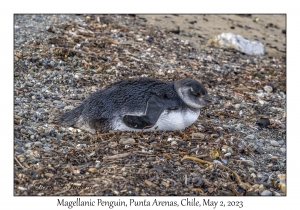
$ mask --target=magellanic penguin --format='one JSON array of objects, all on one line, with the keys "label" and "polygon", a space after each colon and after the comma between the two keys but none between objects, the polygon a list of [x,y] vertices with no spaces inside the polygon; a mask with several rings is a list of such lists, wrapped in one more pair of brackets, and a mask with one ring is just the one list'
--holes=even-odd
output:
[{"label": "magellanic penguin", "polygon": [[193,124],[197,119],[200,113],[200,109],[213,100],[203,85],[194,79],[186,78],[180,80],[176,82],[166,82],[151,78],[142,77],[144,78],[133,79],[133,78],[114,83],[103,88],[92,94],[84,100],[82,104],[60,116],[59,121],[64,126],[76,126],[94,133],[97,131],[104,132],[110,130],[133,131],[140,131],[144,128],[144,131],[161,130],[168,131],[181,130]]}]

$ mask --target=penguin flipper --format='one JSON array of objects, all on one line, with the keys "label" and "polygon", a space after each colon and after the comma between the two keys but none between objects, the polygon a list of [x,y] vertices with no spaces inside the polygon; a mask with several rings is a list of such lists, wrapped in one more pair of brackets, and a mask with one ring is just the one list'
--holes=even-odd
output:
[{"label": "penguin flipper", "polygon": [[165,99],[163,99],[157,96],[153,96],[148,100],[146,110],[146,114],[141,116],[129,115],[124,115],[123,120],[124,123],[129,127],[137,129],[142,129],[146,127],[149,128],[153,127],[156,123],[159,117],[164,110],[168,108],[165,104]]}]

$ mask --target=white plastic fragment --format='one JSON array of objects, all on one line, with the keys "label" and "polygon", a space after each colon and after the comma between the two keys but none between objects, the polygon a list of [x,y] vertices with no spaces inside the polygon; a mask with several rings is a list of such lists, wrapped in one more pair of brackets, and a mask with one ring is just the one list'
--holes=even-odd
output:
[{"label": "white plastic fragment", "polygon": [[243,37],[240,35],[236,35],[232,33],[223,33],[219,35],[218,35],[209,41],[208,44],[216,44],[220,46],[221,47],[229,48],[233,48],[239,51],[249,55],[263,55],[264,53],[264,46],[261,42],[252,40],[248,40]]},{"label": "white plastic fragment", "polygon": [[265,86],[264,87],[265,92],[270,93],[273,91],[273,88],[270,86],[267,85]]}]

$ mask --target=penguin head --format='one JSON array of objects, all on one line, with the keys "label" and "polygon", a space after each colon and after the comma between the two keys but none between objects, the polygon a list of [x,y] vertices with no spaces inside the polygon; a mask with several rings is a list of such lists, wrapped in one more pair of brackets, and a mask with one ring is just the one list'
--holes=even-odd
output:
[{"label": "penguin head", "polygon": [[199,109],[205,107],[205,106],[213,101],[213,99],[207,92],[206,88],[200,83],[196,80],[188,78],[185,78],[175,82],[174,86],[176,91],[185,104],[193,108]]}]

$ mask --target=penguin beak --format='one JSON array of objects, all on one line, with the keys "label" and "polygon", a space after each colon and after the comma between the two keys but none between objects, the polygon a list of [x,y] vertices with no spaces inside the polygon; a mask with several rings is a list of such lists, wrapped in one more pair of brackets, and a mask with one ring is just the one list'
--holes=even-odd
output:
[{"label": "penguin beak", "polygon": [[206,102],[214,104],[220,104],[220,102],[218,98],[208,94],[204,96],[203,95],[203,100]]},{"label": "penguin beak", "polygon": [[211,103],[215,101],[214,97],[210,96],[212,95],[207,94],[203,96],[202,99],[206,102],[207,102]]}]

